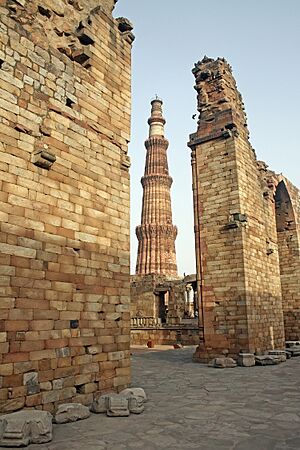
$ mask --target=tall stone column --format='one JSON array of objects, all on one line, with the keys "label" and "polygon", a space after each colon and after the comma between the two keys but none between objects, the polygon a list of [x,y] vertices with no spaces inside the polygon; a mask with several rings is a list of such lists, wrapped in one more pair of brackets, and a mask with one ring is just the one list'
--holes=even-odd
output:
[{"label": "tall stone column", "polygon": [[140,275],[153,274],[160,274],[168,276],[177,276],[177,268],[175,246],[175,241],[177,234],[177,227],[172,224],[172,216],[170,190],[173,181],[169,174],[167,156],[168,141],[164,136],[164,130],[165,120],[162,115],[162,100],[156,99],[151,102],[151,116],[148,121],[149,127],[149,137],[145,142],[145,146],[147,151],[146,156],[145,172],[141,180],[143,188],[143,197],[141,221],[141,225],[136,227],[136,235],[139,242],[136,269],[136,274]]}]

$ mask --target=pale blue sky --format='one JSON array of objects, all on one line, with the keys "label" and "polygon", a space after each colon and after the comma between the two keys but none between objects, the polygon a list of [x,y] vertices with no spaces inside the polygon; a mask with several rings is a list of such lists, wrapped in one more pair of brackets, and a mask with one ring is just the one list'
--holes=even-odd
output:
[{"label": "pale blue sky", "polygon": [[132,135],[129,150],[131,158],[131,267],[134,274],[136,260],[137,242],[134,230],[140,222],[142,194],[140,179],[144,172],[145,154],[144,142],[148,133],[147,119],[150,113],[150,100],[157,94],[164,100],[164,114],[167,121],[165,133],[170,143],[168,153],[170,173],[174,180],[172,190],[173,222],[179,227],[176,245],[179,273],[195,273],[190,154],[186,144],[190,133],[196,132],[196,120],[191,119],[196,110],[196,92],[193,88],[194,80],[191,71],[194,64],[206,54],[210,57],[225,57],[231,65],[246,107],[251,142],[256,151],[258,158],[267,162],[272,170],[283,173],[300,188],[300,148],[298,131],[300,126],[300,0],[184,0],[119,0],[115,9],[114,17],[125,16],[133,22],[136,39],[133,45],[132,64]]}]

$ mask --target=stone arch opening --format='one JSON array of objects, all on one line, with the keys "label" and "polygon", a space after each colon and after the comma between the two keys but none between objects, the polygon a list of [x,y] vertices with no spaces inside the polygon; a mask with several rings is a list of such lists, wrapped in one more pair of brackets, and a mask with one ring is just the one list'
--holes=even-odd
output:
[{"label": "stone arch opening", "polygon": [[276,220],[277,232],[282,232],[296,229],[296,225],[295,216],[290,196],[286,187],[284,181],[280,181],[276,189],[275,196]]},{"label": "stone arch opening", "polygon": [[296,219],[291,197],[284,181],[280,181],[276,189],[275,196],[275,203],[276,221],[278,245],[281,283],[285,333],[286,341],[300,340],[300,326],[299,322],[300,316],[300,291],[299,287],[300,273],[299,242]]}]

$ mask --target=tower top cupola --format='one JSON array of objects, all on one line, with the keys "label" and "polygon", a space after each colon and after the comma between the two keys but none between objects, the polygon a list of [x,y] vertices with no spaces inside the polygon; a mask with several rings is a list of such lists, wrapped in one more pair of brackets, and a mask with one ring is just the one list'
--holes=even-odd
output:
[{"label": "tower top cupola", "polygon": [[164,126],[166,122],[162,114],[162,107],[163,101],[159,98],[156,95],[156,98],[151,101],[151,115],[149,119],[148,118],[148,123],[150,127],[149,130],[149,137],[156,135],[159,136],[164,136]]}]

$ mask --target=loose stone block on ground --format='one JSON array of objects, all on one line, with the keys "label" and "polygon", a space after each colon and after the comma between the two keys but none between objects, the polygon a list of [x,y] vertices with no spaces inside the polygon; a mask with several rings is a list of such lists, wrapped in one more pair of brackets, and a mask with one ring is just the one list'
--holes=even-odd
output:
[{"label": "loose stone block on ground", "polygon": [[39,444],[51,441],[52,439],[52,416],[48,411],[25,410],[9,414],[7,414],[0,416],[0,446],[5,447],[19,447],[26,446],[31,443],[35,444]]}]

